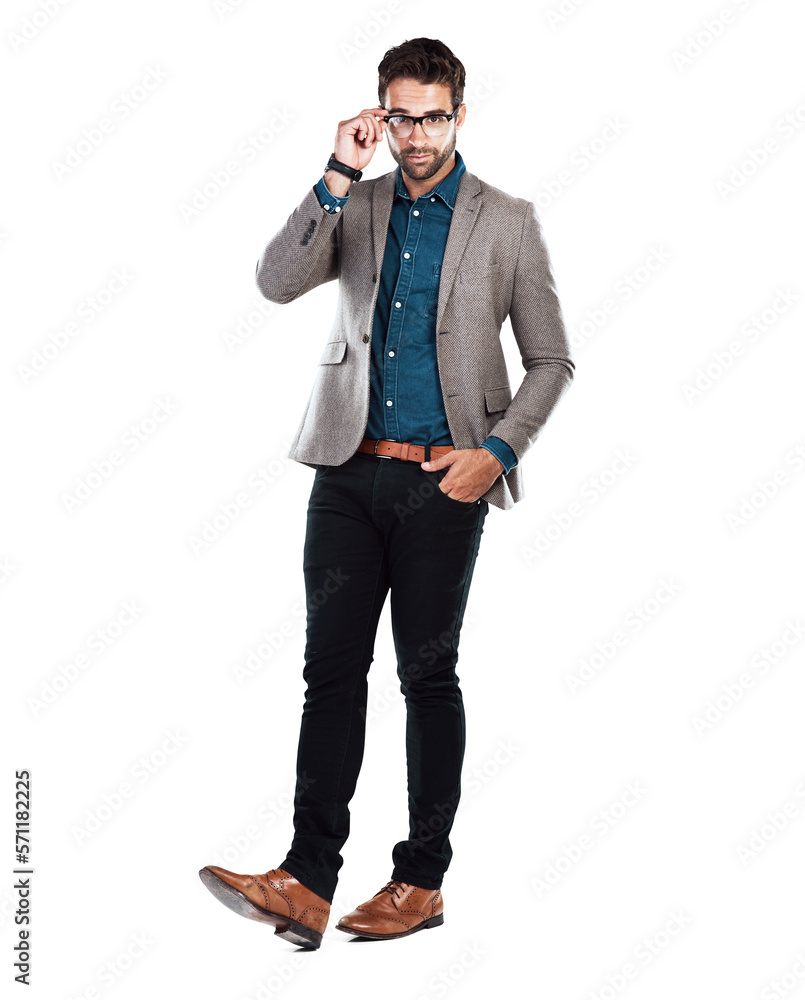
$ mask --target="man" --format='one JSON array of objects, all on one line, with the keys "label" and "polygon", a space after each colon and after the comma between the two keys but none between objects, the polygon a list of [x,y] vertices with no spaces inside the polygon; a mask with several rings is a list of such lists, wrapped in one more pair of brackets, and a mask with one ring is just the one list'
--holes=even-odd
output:
[{"label": "man", "polygon": [[[276,926],[276,934],[304,947],[320,947],[349,830],[349,810],[363,756],[368,674],[379,617],[389,590],[398,673],[406,703],[409,834],[393,847],[391,878],[382,889],[337,924],[337,929],[367,938],[392,939],[443,923],[442,881],[452,856],[449,836],[458,803],[466,724],[456,668],[460,630],[488,507],[511,508],[522,496],[520,462],[574,376],[574,370],[550,264],[533,205],[481,181],[466,169],[455,142],[466,116],[463,65],[441,41],[418,37],[388,51],[379,65],[379,105],[339,123],[333,154],[323,175],[266,248],[257,266],[257,283],[267,299],[285,304],[324,282],[339,278],[338,311],[289,457],[316,470],[308,505],[304,565],[308,602],[304,677],[307,685],[298,748],[293,842],[280,867],[260,875],[241,875],[210,865],[199,872],[204,884],[231,910]],[[498,334],[509,315],[526,374],[514,398]],[[384,135],[398,169],[373,180],[359,181]]]}]

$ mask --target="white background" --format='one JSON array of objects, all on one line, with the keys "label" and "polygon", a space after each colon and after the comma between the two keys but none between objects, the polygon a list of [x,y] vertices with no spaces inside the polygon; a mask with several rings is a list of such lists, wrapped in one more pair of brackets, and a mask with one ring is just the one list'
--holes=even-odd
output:
[{"label": "white background", "polygon": [[[13,770],[33,773],[33,986],[25,996],[243,999],[276,996],[488,997],[499,992],[554,998],[805,997],[803,677],[802,511],[804,498],[802,186],[805,134],[801,7],[794,1],[641,3],[631,0],[472,6],[418,1],[357,5],[71,0],[50,17],[32,0],[3,5],[2,116],[2,455],[3,787],[0,965],[3,992],[13,990]],[[468,115],[457,145],[471,172],[513,195],[536,200],[574,348],[577,377],[523,464],[526,497],[509,512],[490,508],[467,612],[459,666],[469,725],[463,794],[445,886],[445,924],[435,932],[363,948],[333,929],[339,915],[371,896],[391,875],[391,846],[406,833],[404,714],[385,609],[370,677],[373,716],[330,924],[320,952],[302,953],[216,903],[196,876],[205,863],[262,873],[284,858],[292,833],[291,794],[303,691],[302,546],[312,469],[286,459],[330,328],[338,288],[330,283],[283,307],[262,300],[253,278],[259,253],[322,173],[338,121],[376,103],[377,66],[387,48],[422,34],[443,39],[466,65]],[[243,492],[250,502],[199,552],[191,540]],[[278,648],[241,682],[234,671],[269,635]],[[514,388],[523,374],[509,324],[501,332]],[[366,176],[396,167],[381,145]],[[113,125],[96,146],[81,141],[106,119]],[[124,461],[91,477],[117,449]],[[68,504],[89,476],[88,498]]]}]

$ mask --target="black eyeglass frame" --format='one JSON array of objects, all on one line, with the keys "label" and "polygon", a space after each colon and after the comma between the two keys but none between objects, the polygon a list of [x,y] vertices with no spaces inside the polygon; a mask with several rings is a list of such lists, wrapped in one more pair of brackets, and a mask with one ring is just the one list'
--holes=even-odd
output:
[{"label": "black eyeglass frame", "polygon": [[454,118],[461,106],[460,104],[450,115],[438,114],[432,114],[420,116],[414,116],[398,114],[388,115],[378,120],[385,121],[388,125],[391,118],[404,118],[411,122],[411,131],[407,134],[412,134],[417,124],[422,125],[424,132],[424,121],[429,118],[434,117],[444,118],[447,122],[449,127],[449,122]]}]

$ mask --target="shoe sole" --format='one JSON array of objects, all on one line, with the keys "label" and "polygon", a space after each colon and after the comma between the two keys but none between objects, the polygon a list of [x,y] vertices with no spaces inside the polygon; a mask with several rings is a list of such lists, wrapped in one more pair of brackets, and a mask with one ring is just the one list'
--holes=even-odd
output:
[{"label": "shoe sole", "polygon": [[202,882],[214,897],[235,913],[247,918],[275,926],[275,935],[300,947],[311,949],[317,949],[321,946],[322,934],[303,924],[288,917],[273,913],[255,904],[242,893],[207,868],[203,868],[198,872]]},{"label": "shoe sole", "polygon": [[438,914],[405,931],[392,934],[378,934],[365,931],[359,931],[340,924],[336,924],[336,929],[357,936],[377,940],[394,939],[404,937],[423,929],[435,927],[443,924],[444,920],[443,914]]}]

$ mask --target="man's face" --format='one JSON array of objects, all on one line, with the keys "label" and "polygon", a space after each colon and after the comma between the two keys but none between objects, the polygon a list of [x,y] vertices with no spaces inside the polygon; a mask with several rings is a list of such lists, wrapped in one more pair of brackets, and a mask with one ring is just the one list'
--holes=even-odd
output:
[{"label": "man's face", "polygon": [[[462,104],[456,118],[451,121],[449,129],[444,135],[430,136],[423,131],[422,123],[417,124],[411,134],[403,138],[394,138],[387,127],[384,133],[392,155],[405,174],[416,180],[424,180],[434,176],[455,151],[457,131],[462,125],[466,112],[466,106]],[[453,110],[450,86],[438,84],[423,84],[407,78],[398,78],[388,85],[385,106],[387,113],[405,114],[415,116],[437,113],[451,114]]]}]

